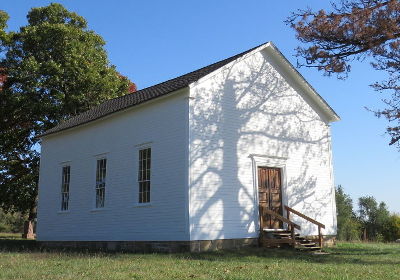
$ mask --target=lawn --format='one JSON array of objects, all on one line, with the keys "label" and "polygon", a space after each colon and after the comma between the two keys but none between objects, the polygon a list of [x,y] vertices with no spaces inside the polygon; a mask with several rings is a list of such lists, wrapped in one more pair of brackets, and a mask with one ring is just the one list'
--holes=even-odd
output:
[{"label": "lawn", "polygon": [[400,279],[400,244],[352,243],[340,243],[334,248],[324,250],[329,254],[320,255],[280,249],[267,249],[255,248],[236,251],[228,251],[208,253],[152,254],[63,252],[57,251],[44,251],[36,245],[34,241],[0,239],[0,279],[280,279],[386,279]]},{"label": "lawn", "polygon": [[[21,238],[22,234],[20,233],[1,233],[0,231],[0,240],[3,239],[23,239]],[[1,251],[1,246],[0,249]]]}]

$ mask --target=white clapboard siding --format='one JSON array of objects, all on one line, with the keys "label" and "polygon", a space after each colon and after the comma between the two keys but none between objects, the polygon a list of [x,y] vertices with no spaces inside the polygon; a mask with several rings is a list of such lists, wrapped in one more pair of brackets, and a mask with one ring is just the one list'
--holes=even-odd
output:
[{"label": "white clapboard siding", "polygon": [[[45,137],[42,143],[37,235],[39,240],[98,240],[188,240],[187,197],[187,151],[188,97],[187,89],[165,98],[161,98],[95,122]],[[151,186],[151,205],[147,207],[137,207],[138,195],[137,173],[139,144],[150,143],[152,149]],[[105,208],[94,212],[96,159],[104,155],[107,159],[106,191]],[[71,172],[69,211],[65,213],[60,213],[61,168],[64,162],[70,164]]]},{"label": "white clapboard siding", "polygon": [[[330,129],[325,116],[306,96],[299,85],[290,78],[273,58],[267,49],[250,54],[227,65],[220,70],[205,77],[191,87],[189,109],[189,150],[190,236],[191,240],[203,240],[225,238],[258,237],[258,206],[255,177],[255,164],[273,167],[275,161],[284,165],[283,203],[325,224],[326,228],[323,234],[336,234],[336,229],[333,181],[331,171],[331,148]],[[302,234],[317,234],[317,229],[303,220],[296,220],[302,227]]]}]

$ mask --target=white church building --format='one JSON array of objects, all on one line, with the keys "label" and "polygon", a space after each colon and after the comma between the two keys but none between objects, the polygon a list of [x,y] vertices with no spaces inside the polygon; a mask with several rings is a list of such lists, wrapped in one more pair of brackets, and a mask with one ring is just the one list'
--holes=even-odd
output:
[{"label": "white church building", "polygon": [[[272,216],[262,222],[261,206],[287,218],[287,209],[293,209],[324,225],[321,234],[328,238],[336,235],[336,212],[333,176],[330,123],[340,120],[336,113],[295,69],[273,44],[269,42],[237,55],[176,78],[106,102],[59,124],[42,135],[38,210],[37,239],[46,245],[134,250],[199,251],[257,244],[264,227],[283,231],[288,225]],[[296,231],[306,236],[318,236],[318,226],[292,213],[289,219],[299,226]]]}]

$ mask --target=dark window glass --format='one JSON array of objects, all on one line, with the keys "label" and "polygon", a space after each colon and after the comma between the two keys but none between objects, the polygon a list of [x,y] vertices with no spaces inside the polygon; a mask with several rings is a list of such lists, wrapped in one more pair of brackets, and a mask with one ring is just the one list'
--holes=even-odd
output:
[{"label": "dark window glass", "polygon": [[61,195],[61,211],[67,211],[69,207],[69,194],[70,174],[70,166],[63,166],[62,171],[62,176]]},{"label": "dark window glass", "polygon": [[105,193],[106,181],[105,183],[106,175],[106,165],[107,161],[104,157],[104,159],[101,159],[97,160],[96,177],[96,208],[103,208],[105,204]]},{"label": "dark window glass", "polygon": [[139,167],[138,171],[139,193],[139,203],[146,203],[150,202],[150,180],[151,158],[151,148],[147,148],[145,149],[139,150]]}]

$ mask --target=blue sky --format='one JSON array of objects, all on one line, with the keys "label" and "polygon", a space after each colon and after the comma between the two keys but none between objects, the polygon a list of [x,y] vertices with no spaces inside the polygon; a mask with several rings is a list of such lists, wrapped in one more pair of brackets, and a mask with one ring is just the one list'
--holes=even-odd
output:
[{"label": "blue sky", "polygon": [[[328,8],[329,1],[312,0],[294,1],[242,1],[226,0],[178,1],[174,0],[164,1],[134,1],[124,0],[118,1],[87,0],[83,1],[56,1],[88,19],[89,27],[102,36],[106,41],[110,60],[120,72],[136,83],[140,89],[196,69],[246,50],[267,41],[272,41],[292,63],[296,65],[295,49],[298,44],[292,30],[283,22],[290,13],[298,8],[312,7],[313,9]],[[394,147],[388,146],[388,138],[385,134],[386,121],[378,118],[364,108],[377,109],[383,106],[380,100],[384,95],[374,92],[368,85],[383,78],[385,74],[372,70],[368,61],[353,63],[352,72],[346,81],[338,80],[334,77],[325,77],[314,69],[300,68],[300,72],[327,101],[341,117],[342,121],[332,124],[333,149],[335,184],[341,184],[354,200],[361,196],[372,195],[379,201],[385,201],[391,211],[400,212],[400,152]],[[44,6],[54,1],[39,1],[3,0],[0,4],[0,8],[10,14],[9,29],[16,30],[27,22],[26,15],[31,7]]]}]

